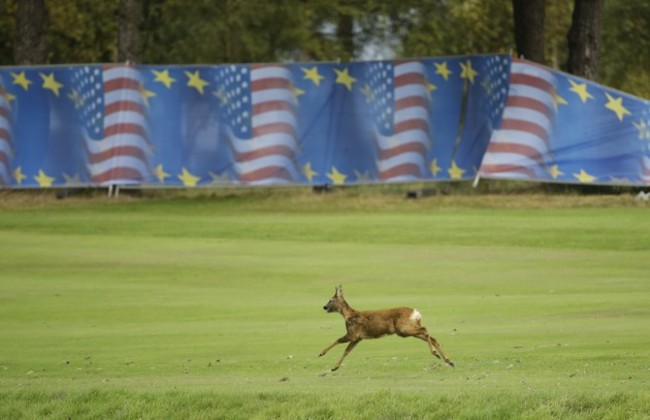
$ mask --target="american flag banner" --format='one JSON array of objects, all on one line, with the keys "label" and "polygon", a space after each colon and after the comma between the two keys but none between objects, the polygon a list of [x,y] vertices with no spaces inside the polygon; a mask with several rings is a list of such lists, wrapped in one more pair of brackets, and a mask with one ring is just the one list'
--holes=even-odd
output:
[{"label": "american flag banner", "polygon": [[641,155],[639,162],[640,167],[639,172],[639,177],[642,184],[650,185],[650,102],[646,102],[646,110],[642,112],[639,120],[632,123],[638,132],[638,139],[643,143]]},{"label": "american flag banner", "polygon": [[301,177],[297,164],[297,156],[299,149],[297,138],[297,117],[291,72],[284,65],[240,65],[238,66],[224,66],[217,71],[217,83],[223,90],[220,94],[225,107],[225,119],[234,156],[234,167],[237,181],[243,184],[258,185],[283,184],[299,182]]},{"label": "american flag banner", "polygon": [[11,124],[11,111],[5,90],[3,78],[0,75],[0,186],[8,186],[11,182],[11,161],[13,156],[13,152],[11,142],[12,131]]},{"label": "american flag banner", "polygon": [[429,123],[429,93],[424,65],[418,61],[368,63],[367,78],[370,90],[369,104],[375,121],[377,153],[377,169],[381,181],[414,181],[424,177],[426,169],[426,155],[431,143]]},{"label": "american flag banner", "polygon": [[75,88],[75,102],[81,113],[85,132],[85,143],[88,159],[88,170],[93,183],[103,185],[143,183],[152,177],[149,159],[151,152],[147,124],[145,99],[139,70],[131,66],[123,65],[95,67],[86,66],[75,70],[72,76],[72,81]]},{"label": "american flag banner", "polygon": [[556,81],[552,73],[544,68],[533,63],[513,59],[511,66],[508,95],[502,117],[500,129],[494,131],[481,165],[479,173],[484,177],[520,179],[546,178],[545,162],[549,152],[549,142],[553,129]]}]

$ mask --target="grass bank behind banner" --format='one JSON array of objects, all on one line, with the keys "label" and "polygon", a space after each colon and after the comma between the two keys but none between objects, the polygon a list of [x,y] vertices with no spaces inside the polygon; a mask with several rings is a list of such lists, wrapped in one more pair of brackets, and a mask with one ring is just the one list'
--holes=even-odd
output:
[{"label": "grass bank behind banner", "polygon": [[[40,195],[3,194],[0,206],[0,418],[508,418],[647,418],[650,408],[650,208],[630,197],[520,196],[436,197],[406,201],[401,194],[345,191],[322,195],[282,190],[219,193],[211,196],[186,197],[54,200]],[[361,342],[336,373],[329,372],[345,349],[342,344],[320,359],[317,354],[345,332],[341,316],[325,313],[322,307],[342,282],[348,302],[356,309],[380,309],[393,306],[414,306],[423,314],[423,322],[456,364],[455,370],[442,365],[419,339],[391,337]]]}]

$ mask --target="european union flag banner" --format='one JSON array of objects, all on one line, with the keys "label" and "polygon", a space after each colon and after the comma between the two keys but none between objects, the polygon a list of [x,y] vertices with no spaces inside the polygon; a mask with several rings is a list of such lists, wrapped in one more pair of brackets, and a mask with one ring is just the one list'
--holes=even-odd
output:
[{"label": "european union flag banner", "polygon": [[151,66],[103,65],[0,68],[0,188],[29,188],[119,185],[199,187],[229,185],[360,184],[365,183],[469,180],[478,177],[564,182],[586,182],[641,185],[650,184],[650,112],[648,102],[541,66],[502,55],[470,56],[346,63],[249,64],[202,66]]},{"label": "european union flag banner", "polygon": [[490,178],[513,179],[527,179],[550,182],[625,185],[650,185],[650,102],[605,87],[600,85],[529,62],[514,59],[511,67],[508,96],[499,129],[494,131],[480,169],[480,176]]}]

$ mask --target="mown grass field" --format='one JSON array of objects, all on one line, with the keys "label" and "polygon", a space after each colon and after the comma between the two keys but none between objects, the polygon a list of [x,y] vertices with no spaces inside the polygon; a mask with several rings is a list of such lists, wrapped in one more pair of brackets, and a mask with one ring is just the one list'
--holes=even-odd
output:
[{"label": "mown grass field", "polygon": [[[51,194],[3,193],[0,197],[0,418],[621,418],[647,418],[650,411],[650,207],[628,195],[597,197],[543,195],[460,195],[406,201],[398,190],[350,189],[318,196],[306,190],[225,191],[188,197],[158,192],[151,197],[110,200],[101,197],[55,200]],[[343,283],[349,304],[360,310],[413,305],[423,314],[423,322],[457,365],[455,370],[442,365],[420,340],[391,337],[360,343],[336,373],[329,372],[344,350],[341,345],[320,359],[317,353],[345,332],[342,318],[321,309],[339,283]]]}]

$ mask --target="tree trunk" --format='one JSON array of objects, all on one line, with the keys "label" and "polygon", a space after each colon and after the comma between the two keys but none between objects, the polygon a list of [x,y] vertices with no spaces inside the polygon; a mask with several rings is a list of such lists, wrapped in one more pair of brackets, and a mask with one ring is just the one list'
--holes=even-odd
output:
[{"label": "tree trunk", "polygon": [[119,12],[120,16],[118,42],[118,61],[123,62],[138,63],[141,59],[141,50],[140,33],[139,29],[143,19],[143,5],[142,0],[121,0]]},{"label": "tree trunk", "polygon": [[14,62],[18,65],[26,65],[45,64],[47,59],[47,53],[45,35],[45,27],[47,16],[44,0],[19,0],[15,18],[16,26],[14,49]]},{"label": "tree trunk", "polygon": [[347,14],[338,13],[337,31],[336,35],[340,46],[340,61],[347,62],[353,58],[355,53],[354,32],[354,20],[352,16]]},{"label": "tree trunk", "polygon": [[514,30],[516,47],[518,56],[543,64],[545,62],[544,47],[545,0],[512,0],[514,16]]},{"label": "tree trunk", "polygon": [[604,0],[575,0],[571,27],[568,34],[568,40],[569,54],[567,66],[567,72],[593,80],[597,79],[599,66],[600,46],[600,39],[602,24],[602,16]]}]

